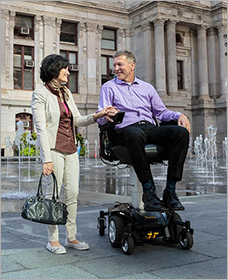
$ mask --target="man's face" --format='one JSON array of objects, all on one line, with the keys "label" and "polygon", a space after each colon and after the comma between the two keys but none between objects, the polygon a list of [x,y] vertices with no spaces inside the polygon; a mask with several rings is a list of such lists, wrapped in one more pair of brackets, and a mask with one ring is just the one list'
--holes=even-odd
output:
[{"label": "man's face", "polygon": [[115,57],[114,60],[113,64],[114,68],[114,72],[119,80],[121,80],[127,82],[133,82],[134,78],[134,75],[135,63],[128,60],[127,60],[126,56],[122,55],[123,56]]}]

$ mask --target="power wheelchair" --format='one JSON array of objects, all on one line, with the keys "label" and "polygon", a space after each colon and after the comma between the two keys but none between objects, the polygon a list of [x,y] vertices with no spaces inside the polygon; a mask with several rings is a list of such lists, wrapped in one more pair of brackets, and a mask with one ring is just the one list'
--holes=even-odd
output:
[{"label": "power wheelchair", "polygon": [[[97,227],[99,230],[99,236],[105,236],[105,229],[108,227],[108,236],[112,247],[116,248],[120,247],[122,249],[123,253],[129,255],[133,253],[135,243],[136,244],[141,244],[146,241],[151,240],[155,238],[162,237],[164,241],[173,244],[179,244],[184,249],[190,249],[193,245],[193,230],[190,225],[190,221],[182,221],[180,215],[173,210],[169,209],[161,211],[144,211],[142,205],[142,189],[139,181],[135,183],[132,192],[132,203],[125,203],[115,202],[113,206],[108,209],[108,211],[101,211],[97,221]],[[100,130],[100,157],[103,162],[110,164],[117,165],[122,164],[131,165],[131,161],[126,147],[121,146],[117,146],[112,143],[112,136],[115,125],[121,123],[124,117],[125,112],[118,112],[113,119],[113,122],[108,122],[107,124],[99,126]],[[150,164],[161,163],[165,160],[167,160],[167,151],[164,147],[150,144],[145,146],[146,154]],[[136,179],[136,175],[133,170],[130,175]],[[106,216],[108,216],[108,226],[106,224]],[[168,123],[161,123],[158,125],[163,125]]]}]

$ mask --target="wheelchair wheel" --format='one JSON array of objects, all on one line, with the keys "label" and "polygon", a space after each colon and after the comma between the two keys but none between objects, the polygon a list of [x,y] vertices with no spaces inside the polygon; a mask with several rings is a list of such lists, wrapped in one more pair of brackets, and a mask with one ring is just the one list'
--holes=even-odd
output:
[{"label": "wheelchair wheel", "polygon": [[194,242],[193,241],[193,237],[191,233],[189,232],[182,231],[179,236],[179,242],[182,248],[188,250],[191,248],[192,248]]},{"label": "wheelchair wheel", "polygon": [[134,247],[134,241],[132,236],[127,236],[126,239],[121,246],[122,250],[124,254],[129,255],[133,253]]},{"label": "wheelchair wheel", "polygon": [[108,232],[109,239],[111,244],[114,248],[121,247],[121,241],[124,231],[125,226],[124,224],[124,220],[118,216],[111,216],[110,218]]}]

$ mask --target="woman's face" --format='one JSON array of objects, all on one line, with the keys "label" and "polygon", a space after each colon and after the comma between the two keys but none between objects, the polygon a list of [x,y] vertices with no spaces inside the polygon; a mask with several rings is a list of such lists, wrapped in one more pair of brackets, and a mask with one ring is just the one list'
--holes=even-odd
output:
[{"label": "woman's face", "polygon": [[59,75],[56,80],[61,84],[62,83],[67,83],[68,81],[68,77],[70,74],[68,70],[68,65],[66,68],[62,68],[60,71]]}]

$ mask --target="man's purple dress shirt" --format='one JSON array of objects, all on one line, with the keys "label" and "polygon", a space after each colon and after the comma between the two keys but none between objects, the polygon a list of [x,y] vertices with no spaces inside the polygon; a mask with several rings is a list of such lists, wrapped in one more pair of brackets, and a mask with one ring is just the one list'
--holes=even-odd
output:
[{"label": "man's purple dress shirt", "polygon": [[[139,79],[136,77],[131,85],[123,81],[119,80],[115,77],[115,78],[105,83],[102,87],[100,93],[100,98],[98,107],[98,111],[99,111],[108,106],[114,106],[121,111],[125,111],[125,116],[122,123],[116,126],[116,128],[122,128],[141,121],[148,121],[155,124],[153,117],[162,121],[177,120],[182,113],[172,111],[167,109],[163,103],[157,92],[152,85]],[[98,119],[98,123],[102,125],[107,122],[102,118]]]}]

